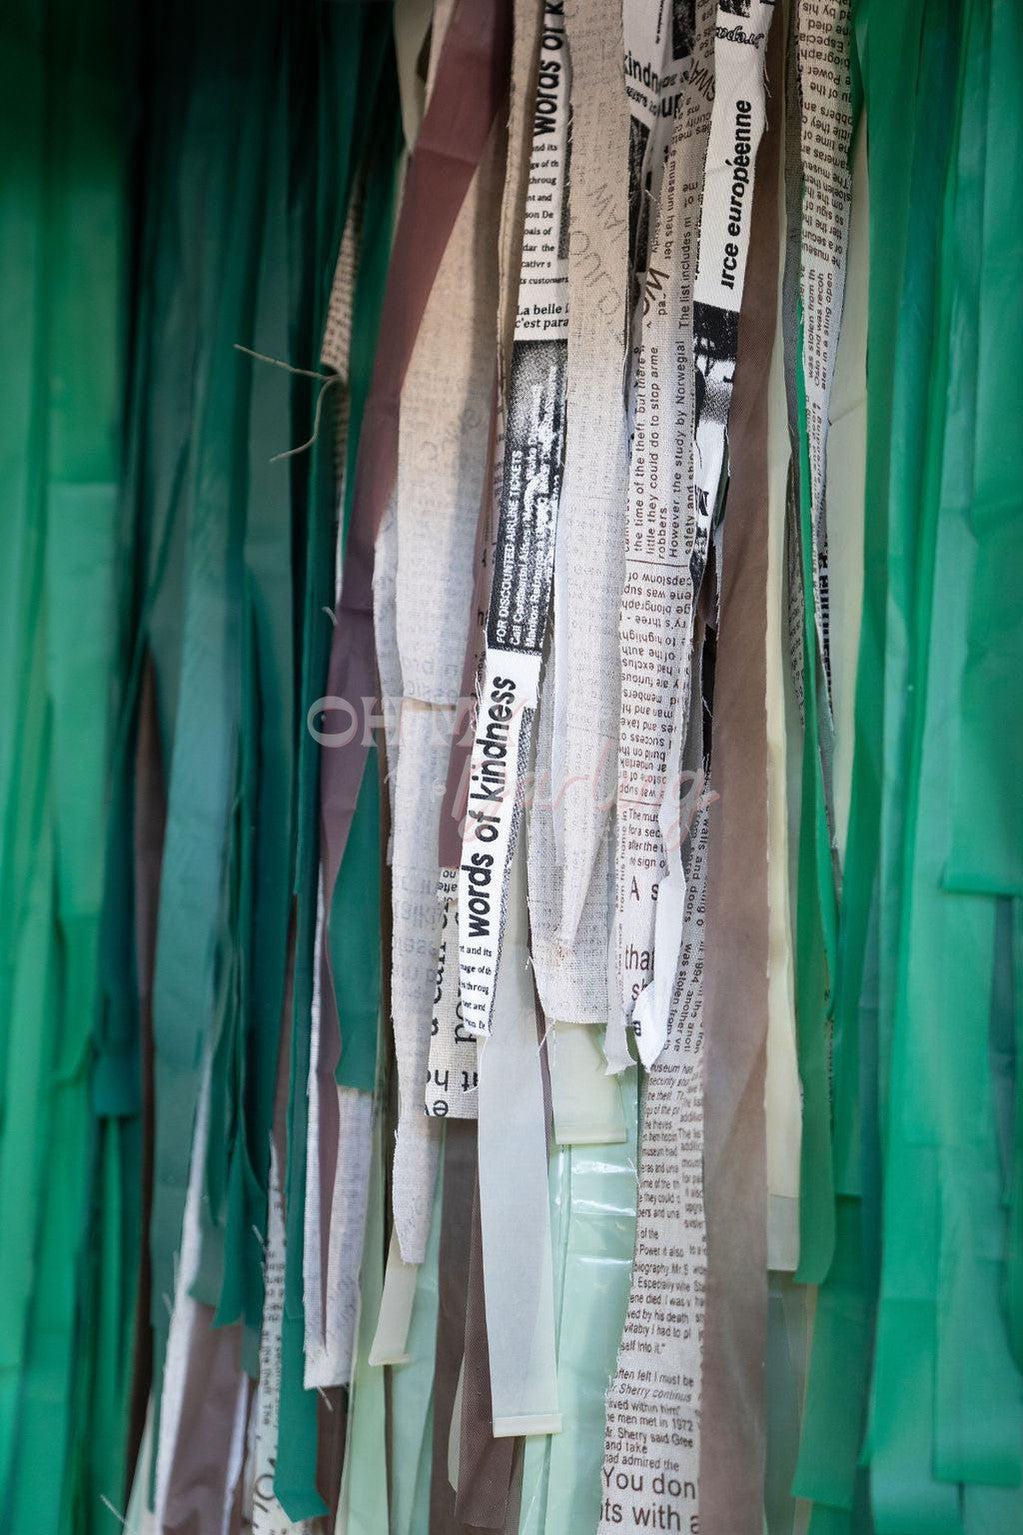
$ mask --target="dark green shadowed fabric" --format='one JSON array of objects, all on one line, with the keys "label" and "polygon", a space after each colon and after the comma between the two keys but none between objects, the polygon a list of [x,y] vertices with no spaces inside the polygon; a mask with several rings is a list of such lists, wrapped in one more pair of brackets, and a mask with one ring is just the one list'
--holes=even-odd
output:
[{"label": "dark green shadowed fabric", "polygon": [[[122,1499],[125,1362],[139,1227],[123,1210],[117,1151],[126,1127],[118,1120],[96,1122],[90,1111],[90,1066],[97,1013],[104,821],[113,713],[119,678],[117,489],[120,475],[126,160],[118,52],[107,6],[16,2],[0,17],[0,247],[3,251],[0,317],[5,359],[0,416],[0,520],[4,549],[0,586],[0,1247],[0,1528],[13,1533],[100,1528],[100,1492]],[[93,1445],[78,1432],[82,1413],[92,1417],[100,1438]]]}]

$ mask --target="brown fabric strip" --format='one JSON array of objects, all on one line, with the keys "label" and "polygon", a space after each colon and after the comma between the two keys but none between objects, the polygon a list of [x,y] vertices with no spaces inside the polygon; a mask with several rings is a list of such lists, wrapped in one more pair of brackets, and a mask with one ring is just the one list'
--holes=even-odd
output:
[{"label": "brown fabric strip", "polygon": [[[409,166],[388,277],[372,384],[361,429],[352,517],[344,553],[342,583],[328,673],[328,695],[360,707],[361,699],[377,700],[372,588],[375,540],[394,485],[397,465],[400,393],[424,312],[449,236],[508,89],[511,36],[511,0],[458,0],[443,41],[432,95]],[[328,916],[361,782],[367,752],[361,718],[349,744],[325,749],[322,762],[321,817],[325,906]],[[337,1019],[332,977],[323,1000],[327,1016]]]},{"label": "brown fabric strip", "polygon": [[320,1388],[317,1401],[318,1432],[316,1485],[328,1508],[329,1514],[324,1521],[324,1530],[333,1532],[337,1520],[347,1432],[348,1394],[347,1387]]},{"label": "brown fabric strip", "polygon": [[[736,1535],[762,1526],[766,1430],[764,1392],[767,1308],[765,1078],[768,1001],[766,650],[767,512],[767,391],[776,319],[781,94],[768,91],[768,125],[757,157],[751,242],[739,329],[738,356],[729,424],[730,480],[725,514],[720,609],[714,687],[712,784],[720,798],[711,806],[704,1017],[704,1193],[707,1245],[700,1473],[700,1524],[704,1535]],[[782,28],[771,29],[767,62],[768,81],[781,79]]]},{"label": "brown fabric strip", "polygon": [[[135,760],[134,863],[135,952],[138,995],[141,1088],[140,1167],[141,1216],[140,1231],[148,1232],[153,1192],[154,1069],[153,1056],[152,997],[161,870],[166,819],[166,795],[157,715],[155,670],[150,656],[146,658],[141,686]],[[140,1243],[126,1459],[127,1501],[142,1441],[152,1380],[153,1335],[150,1320],[151,1270],[150,1243],[144,1240]]]},{"label": "brown fabric strip", "polygon": [[479,1191],[478,1177],[474,1187],[464,1339],[464,1368],[458,1482],[455,1510],[457,1522],[473,1529],[503,1530],[506,1522],[516,1440],[509,1438],[494,1438],[485,1302]]},{"label": "brown fabric strip", "polygon": [[430,1502],[430,1535],[459,1535],[461,1528],[455,1514],[455,1493],[448,1479],[448,1443],[459,1373],[463,1356],[473,1202],[477,1173],[475,1121],[448,1119],[444,1132],[444,1162],[439,1264],[439,1308],[435,1355],[433,1439]]},{"label": "brown fabric strip", "polygon": [[242,1326],[213,1327],[214,1309],[200,1304],[188,1355],[179,1429],[169,1473],[166,1509],[161,1535],[202,1535],[220,1528],[233,1491],[227,1481],[241,1374]]}]

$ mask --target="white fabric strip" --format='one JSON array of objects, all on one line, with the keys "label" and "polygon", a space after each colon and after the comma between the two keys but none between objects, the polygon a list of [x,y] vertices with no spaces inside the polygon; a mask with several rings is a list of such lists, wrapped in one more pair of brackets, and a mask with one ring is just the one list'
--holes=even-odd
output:
[{"label": "white fabric strip", "polygon": [[543,1084],[527,932],[524,860],[520,851],[513,859],[505,938],[497,981],[493,1031],[479,1049],[480,1101],[478,1143],[481,1229],[494,1436],[558,1433],[562,1424],[558,1410],[551,1239]]},{"label": "white fabric strip", "polygon": [[[236,1400],[232,1437],[229,1449],[224,1506],[221,1519],[221,1535],[229,1535],[233,1512],[239,1491],[239,1484],[244,1474],[245,1452],[247,1444],[251,1383],[243,1372],[240,1377],[238,1394]],[[291,1531],[296,1527],[288,1523],[286,1528]]]},{"label": "white fabric strip", "polygon": [[408,1363],[407,1342],[419,1265],[403,1262],[396,1233],[392,1228],[384,1280],[384,1287],[376,1329],[370,1351],[369,1362],[370,1366],[395,1365]]},{"label": "white fabric strip", "polygon": [[339,1155],[336,1164],[331,1203],[326,1294],[325,1337],[325,1361],[328,1378],[317,1382],[306,1379],[306,1385],[335,1386],[349,1384],[354,1355],[360,1293],[359,1278],[365,1238],[372,1150],[373,1094],[357,1089],[337,1086]]},{"label": "white fabric strip", "polygon": [[153,1402],[151,1396],[148,1403],[143,1434],[134,1471],[128,1505],[124,1522],[125,1535],[156,1535],[155,1513],[148,1508],[148,1495],[149,1471],[152,1455],[153,1421]]},{"label": "white fabric strip", "polygon": [[[528,861],[527,865],[531,927],[531,951],[539,996],[548,1017],[567,1017],[590,1026],[605,1025],[608,1017],[607,948],[612,891],[610,887],[610,824],[603,833],[582,916],[571,942],[564,942],[559,930],[562,910],[563,872],[555,845],[556,800],[566,785],[557,787],[552,759],[554,753],[557,661],[562,641],[561,618],[555,612],[555,633],[549,637],[547,664],[541,682],[536,729],[536,769],[529,811]],[[588,783],[577,783],[571,791],[580,802],[595,790],[599,773],[591,772]]]},{"label": "white fabric strip", "polygon": [[401,736],[395,792],[391,879],[392,930],[391,1009],[397,1067],[399,1111],[392,1180],[392,1204],[396,1234],[406,1261],[417,1264],[423,1260],[429,1229],[440,1142],[440,1123],[425,1114],[423,1096],[428,1070],[436,970],[437,910],[437,836],[440,799],[447,767],[453,710],[439,710],[407,697],[401,703]]},{"label": "white fabric strip", "polygon": [[551,1081],[554,1140],[560,1146],[577,1145],[622,1144],[628,1138],[619,1080],[607,1074],[599,1033],[587,1024],[557,1021],[548,1027],[547,1040]]}]

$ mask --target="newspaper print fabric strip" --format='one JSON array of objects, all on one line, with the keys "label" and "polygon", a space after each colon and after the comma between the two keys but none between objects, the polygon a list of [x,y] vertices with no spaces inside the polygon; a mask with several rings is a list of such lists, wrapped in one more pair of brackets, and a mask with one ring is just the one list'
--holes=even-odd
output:
[{"label": "newspaper print fabric strip", "polygon": [[565,425],[568,297],[568,188],[570,51],[561,5],[543,11],[521,266],[503,426],[504,463],[483,672],[471,759],[459,891],[459,961],[461,1006],[466,1027],[478,1037],[489,1034],[503,934],[509,874],[522,819],[520,781],[528,769],[553,579],[555,529],[561,488]]}]

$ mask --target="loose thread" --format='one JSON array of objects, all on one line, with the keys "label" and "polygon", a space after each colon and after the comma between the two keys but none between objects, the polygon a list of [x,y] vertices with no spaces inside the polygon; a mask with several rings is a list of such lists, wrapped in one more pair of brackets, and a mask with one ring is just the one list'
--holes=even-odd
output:
[{"label": "loose thread", "polygon": [[107,1509],[119,1522],[123,1527],[127,1528],[127,1521],[125,1516],[121,1514],[111,1500],[101,1493],[99,1494],[100,1500]]},{"label": "loose thread", "polygon": [[318,438],[322,416],[323,402],[327,390],[341,381],[341,375],[334,373],[330,374],[295,366],[282,359],[270,356],[238,343],[233,343],[234,349],[251,358],[279,368],[290,374],[319,381],[321,385],[317,395],[314,413],[312,435],[303,443],[272,455],[268,462],[276,463],[305,452],[314,446]]},{"label": "loose thread", "polygon": [[252,358],[280,368],[291,374],[305,377],[326,383],[335,380],[339,375],[325,373],[294,366],[286,361],[254,350],[239,343],[233,343],[234,349]]}]

